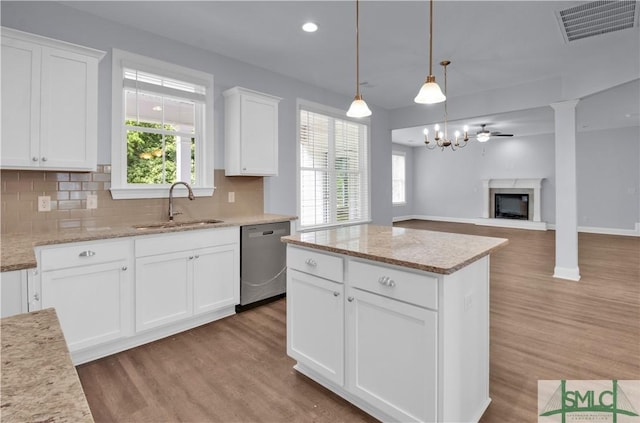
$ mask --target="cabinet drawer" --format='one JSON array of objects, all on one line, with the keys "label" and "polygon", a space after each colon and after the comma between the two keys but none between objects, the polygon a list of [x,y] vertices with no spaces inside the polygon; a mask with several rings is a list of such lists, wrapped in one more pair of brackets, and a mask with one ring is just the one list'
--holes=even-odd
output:
[{"label": "cabinet drawer", "polygon": [[239,227],[226,227],[228,228],[195,230],[191,231],[176,233],[167,233],[144,236],[135,240],[135,253],[136,257],[140,257],[182,251],[189,251],[195,249],[204,248],[239,243]]},{"label": "cabinet drawer", "polygon": [[327,279],[342,283],[343,281],[343,259],[339,257],[317,252],[309,249],[290,246],[287,247],[287,267],[293,269]]},{"label": "cabinet drawer", "polygon": [[116,261],[128,258],[130,254],[131,241],[115,241],[113,242],[86,242],[67,244],[61,246],[41,247],[40,254],[40,267],[42,271],[54,270],[87,265],[92,265]]},{"label": "cabinet drawer", "polygon": [[438,278],[423,274],[410,272],[384,266],[357,261],[350,261],[348,271],[349,284],[354,287],[402,301],[435,310],[438,306]]}]

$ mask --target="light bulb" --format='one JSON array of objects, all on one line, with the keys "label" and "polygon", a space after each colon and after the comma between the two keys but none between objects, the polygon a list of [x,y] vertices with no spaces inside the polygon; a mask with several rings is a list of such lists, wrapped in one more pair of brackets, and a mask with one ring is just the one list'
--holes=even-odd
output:
[{"label": "light bulb", "polygon": [[468,126],[466,125],[464,125],[463,130],[464,132],[468,132]]},{"label": "light bulb", "polygon": [[426,136],[428,136],[429,132],[427,128],[424,128],[423,130],[423,134]]},{"label": "light bulb", "polygon": [[437,134],[440,128],[439,124],[435,124],[434,129]]},{"label": "light bulb", "polygon": [[456,139],[457,138],[460,136],[460,132],[459,131],[455,131],[454,136],[455,134]]}]

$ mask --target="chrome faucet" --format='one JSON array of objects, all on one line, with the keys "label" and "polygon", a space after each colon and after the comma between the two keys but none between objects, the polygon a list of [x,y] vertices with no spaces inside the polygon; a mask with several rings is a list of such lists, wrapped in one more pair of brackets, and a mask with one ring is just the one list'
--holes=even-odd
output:
[{"label": "chrome faucet", "polygon": [[169,210],[168,208],[169,221],[172,222],[175,214],[182,214],[179,212],[174,213],[173,208],[173,190],[176,185],[184,185],[188,190],[188,196],[189,200],[196,200],[194,195],[191,186],[185,182],[179,181],[172,184],[169,190]]}]

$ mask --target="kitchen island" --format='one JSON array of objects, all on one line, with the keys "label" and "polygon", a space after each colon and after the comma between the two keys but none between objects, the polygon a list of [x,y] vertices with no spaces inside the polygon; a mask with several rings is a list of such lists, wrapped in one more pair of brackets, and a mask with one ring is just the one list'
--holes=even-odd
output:
[{"label": "kitchen island", "polygon": [[358,225],[340,228],[301,233],[281,238],[287,245],[287,353],[297,361],[296,370],[328,388],[382,421],[451,422],[478,421],[489,404],[489,254],[509,243],[506,239],[483,237],[371,225]]}]

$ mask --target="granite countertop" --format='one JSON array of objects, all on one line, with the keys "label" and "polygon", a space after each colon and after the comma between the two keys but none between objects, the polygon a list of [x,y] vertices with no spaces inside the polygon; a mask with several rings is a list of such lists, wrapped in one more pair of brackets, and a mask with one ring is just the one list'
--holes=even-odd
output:
[{"label": "granite countertop", "polygon": [[[193,226],[146,228],[142,230],[136,229],[133,224],[123,223],[120,227],[115,226],[91,229],[72,229],[36,234],[3,234],[0,247],[1,253],[0,271],[7,271],[36,268],[37,263],[33,247],[38,246],[74,242],[149,235],[154,234],[194,230],[260,224],[296,220],[295,216],[271,214],[262,214],[258,215],[225,217],[215,217],[222,222]],[[167,222],[144,222],[150,225]]]},{"label": "granite countertop", "polygon": [[43,310],[0,319],[0,328],[2,332],[1,345],[1,384],[0,393],[1,399],[0,408],[3,422],[74,422],[78,423],[94,421],[75,368],[72,363],[67,347],[55,310],[50,308]]},{"label": "granite countertop", "polygon": [[358,225],[332,229],[298,233],[282,238],[282,242],[381,262],[441,274],[450,274],[508,244],[508,239],[430,231],[388,226],[366,225]]}]

